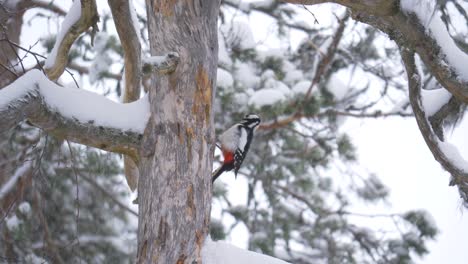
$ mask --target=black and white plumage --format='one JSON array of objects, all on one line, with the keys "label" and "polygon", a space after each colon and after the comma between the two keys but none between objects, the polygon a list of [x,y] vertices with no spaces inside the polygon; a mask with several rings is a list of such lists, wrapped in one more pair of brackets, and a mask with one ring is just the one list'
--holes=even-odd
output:
[{"label": "black and white plumage", "polygon": [[222,166],[215,171],[212,176],[212,183],[224,172],[234,170],[236,176],[239,169],[250,147],[256,127],[260,124],[261,121],[258,115],[252,114],[248,114],[238,123],[234,125],[221,134],[219,138],[221,146],[220,145],[224,160]]}]

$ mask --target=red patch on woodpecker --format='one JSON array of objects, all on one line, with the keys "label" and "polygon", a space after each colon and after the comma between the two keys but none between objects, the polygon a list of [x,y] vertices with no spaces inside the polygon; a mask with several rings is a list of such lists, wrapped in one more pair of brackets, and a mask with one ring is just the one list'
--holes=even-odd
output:
[{"label": "red patch on woodpecker", "polygon": [[222,150],[223,155],[224,159],[224,163],[226,164],[233,163],[234,161],[234,153],[230,152],[232,151]]}]

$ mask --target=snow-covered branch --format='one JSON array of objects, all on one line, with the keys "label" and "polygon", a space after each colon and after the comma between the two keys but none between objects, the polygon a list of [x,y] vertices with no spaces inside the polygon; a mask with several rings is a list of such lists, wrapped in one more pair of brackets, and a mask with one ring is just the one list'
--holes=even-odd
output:
[{"label": "snow-covered branch", "polygon": [[99,19],[95,0],[77,0],[74,1],[61,26],[59,33],[57,34],[55,44],[44,65],[47,73],[50,79],[54,80],[58,79],[65,69],[68,62],[68,54],[71,47],[74,42],[78,37],[80,35],[91,27],[97,30],[97,26],[96,24]]},{"label": "snow-covered branch", "polygon": [[458,188],[465,207],[468,207],[468,162],[461,156],[456,147],[446,142],[440,141],[433,129],[428,119],[425,111],[421,93],[421,77],[414,60],[414,53],[403,48],[401,51],[402,58],[404,62],[408,77],[410,102],[420,130],[426,142],[434,157],[452,176],[450,183],[451,186],[455,184]]},{"label": "snow-covered branch", "polygon": [[438,82],[460,101],[468,103],[468,71],[464,65],[468,59],[468,55],[463,52],[455,43],[448,33],[447,30],[437,12],[429,10],[419,11],[424,8],[415,4],[407,3],[402,6],[403,9],[391,16],[373,16],[363,12],[353,13],[353,17],[358,20],[373,26],[386,33],[390,38],[394,40],[400,45],[414,50],[420,57],[431,73],[436,78]]},{"label": "snow-covered branch", "polygon": [[435,9],[436,5],[436,1],[422,1],[404,0],[400,1],[392,0],[361,0],[357,1],[341,0],[285,0],[285,2],[310,5],[328,2],[335,3],[348,7],[352,12],[353,18],[357,20],[375,27],[384,32],[401,46],[408,47],[415,50],[429,69],[432,75],[436,77],[439,82],[443,86],[460,101],[468,103],[468,71],[465,65],[468,59],[468,55],[461,50],[450,36],[439,15]]},{"label": "snow-covered branch", "polygon": [[30,161],[25,161],[22,165],[17,168],[13,175],[9,178],[7,182],[0,186],[0,201],[4,199],[9,192],[16,186],[16,184],[19,180],[19,179],[28,174],[31,173],[32,169],[32,162]]},{"label": "snow-covered branch", "polygon": [[[38,127],[58,137],[82,144],[99,148],[104,150],[136,156],[136,150],[139,146],[141,137],[149,117],[149,105],[147,96],[133,103],[125,104],[119,104],[95,93],[73,88],[61,87],[52,82],[42,73],[38,70],[32,70],[23,75],[13,83],[0,91],[0,115],[2,119],[0,123],[0,133],[8,130],[26,119]],[[86,103],[86,107],[82,106]]]}]

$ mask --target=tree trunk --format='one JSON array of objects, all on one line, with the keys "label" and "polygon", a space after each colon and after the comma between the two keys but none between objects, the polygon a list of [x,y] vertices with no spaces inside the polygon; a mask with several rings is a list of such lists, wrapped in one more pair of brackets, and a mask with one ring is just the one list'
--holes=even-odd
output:
[{"label": "tree trunk", "polygon": [[149,35],[152,55],[158,55],[173,51],[179,52],[180,62],[175,72],[169,75],[153,76],[153,85],[149,92],[152,115],[143,137],[143,142],[139,167],[141,174],[138,188],[139,192],[139,219],[137,263],[201,263],[201,248],[208,232],[211,204],[211,174],[214,145],[213,114],[212,108],[215,91],[217,64],[217,19],[219,8],[219,0],[171,0],[147,0]]},{"label": "tree trunk", "polygon": [[[21,30],[23,22],[23,18],[24,10],[17,9],[17,5],[15,4],[8,5],[0,1],[0,24],[4,27],[5,31],[0,34],[0,38],[7,38],[11,41],[15,43],[19,43],[19,39],[21,34]],[[5,66],[9,67],[17,63],[17,48],[16,48],[5,41],[0,41],[0,63]],[[4,87],[12,82],[16,79],[16,76],[2,67],[0,67],[0,89]],[[16,69],[20,69],[20,66],[17,66]],[[15,71],[12,67],[10,70]]]},{"label": "tree trunk", "polygon": [[[0,38],[8,38],[11,42],[19,43],[23,21],[24,10],[18,9],[16,4],[8,4],[0,1],[0,24],[5,30],[0,34]],[[17,56],[17,48],[13,47],[6,41],[0,41],[0,64],[3,65],[0,69],[0,89],[13,82],[17,77],[13,72],[17,73],[11,66],[18,63]],[[19,160],[11,159],[15,154],[9,147],[9,135],[0,133],[0,187],[9,180],[15,170],[24,160]],[[10,192],[7,196],[0,200],[0,211],[2,216],[9,211],[14,211],[16,205],[20,202],[19,198],[24,190],[18,186],[24,187],[29,181],[24,179],[18,184],[17,191]],[[6,259],[16,259],[17,257],[14,251],[11,235],[6,228],[2,228],[2,224],[0,224],[0,239],[3,241],[0,244],[0,253],[4,252]],[[2,67],[10,67],[11,72]],[[15,68],[20,70],[20,65]]]}]

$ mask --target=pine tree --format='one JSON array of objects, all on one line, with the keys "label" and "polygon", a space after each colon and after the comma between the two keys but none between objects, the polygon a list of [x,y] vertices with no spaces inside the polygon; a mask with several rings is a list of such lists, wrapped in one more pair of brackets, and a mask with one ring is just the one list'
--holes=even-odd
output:
[{"label": "pine tree", "polygon": [[[372,205],[386,201],[389,191],[376,175],[362,172],[352,139],[342,127],[347,118],[374,118],[390,116],[412,116],[406,89],[408,81],[402,78],[405,72],[399,56],[401,51],[408,74],[416,64],[406,52],[419,52],[423,60],[425,53],[412,44],[411,27],[392,28],[386,19],[401,18],[391,22],[405,23],[415,18],[396,11],[395,1],[376,1],[371,6],[335,1],[347,7],[327,6],[320,9],[274,1],[247,1],[225,0],[221,3],[218,34],[219,53],[215,102],[210,109],[195,104],[192,110],[195,116],[209,118],[214,111],[216,135],[251,111],[259,114],[263,120],[239,175],[239,181],[246,183],[245,193],[218,181],[213,189],[215,209],[211,221],[211,236],[215,239],[226,238],[238,224],[245,226],[249,233],[248,249],[279,257],[293,263],[411,263],[415,256],[427,254],[427,242],[436,236],[437,230],[428,213],[418,209],[409,212],[381,214],[354,212],[355,205]],[[144,261],[146,227],[137,231],[136,212],[128,206],[130,193],[123,175],[123,163],[127,164],[129,153],[113,154],[72,143],[44,133],[25,121],[7,134],[0,134],[0,235],[0,261],[71,263],[82,261],[89,263],[128,263],[137,256],[137,241],[139,249],[139,260]],[[127,78],[128,47],[121,44],[114,25],[119,18],[99,1],[99,33],[96,27],[78,38],[65,58],[70,72],[60,76],[59,84],[88,87],[117,100],[129,90],[132,83],[141,83],[146,93],[154,87],[150,79],[154,64],[146,63],[134,81]],[[0,46],[1,75],[0,86],[4,87],[33,67],[42,68],[43,61],[54,45],[56,31],[50,37],[46,31],[38,33],[39,44],[18,41],[30,26],[26,21],[46,26],[49,21],[62,21],[67,9],[55,2],[19,1],[17,6],[0,0],[0,18],[4,28]],[[140,2],[136,1],[142,58],[171,47],[155,31],[171,36],[174,32],[154,27],[154,13],[147,16]],[[456,96],[429,119],[434,133],[443,142],[443,126],[456,124],[464,110],[463,96]],[[465,16],[462,3],[447,1],[434,6],[440,11],[449,31],[462,47],[467,34],[455,31],[452,19]],[[434,81],[432,65],[424,61],[429,66],[414,74],[421,75],[425,88],[450,87],[441,76],[436,76],[441,84]],[[254,35],[257,21],[268,21],[272,27],[268,40],[278,44],[258,42]],[[211,76],[202,70],[214,65],[201,65],[194,76],[200,91],[211,85]],[[178,139],[188,149],[198,142],[185,139],[194,138],[194,130],[181,126],[185,130]],[[140,224],[148,222],[152,189],[143,193],[145,215],[140,217]],[[175,87],[177,83],[165,75],[164,68],[152,82],[166,88],[166,82]],[[441,162],[453,175],[453,184],[458,185],[463,198],[463,182],[455,170]],[[187,200],[189,205],[200,201],[199,189],[186,185],[185,193],[199,196]],[[190,73],[194,68],[187,60],[207,58],[198,53],[183,62]],[[145,176],[151,170],[148,151],[143,170]],[[320,12],[328,12],[330,17],[325,21],[314,16]],[[210,95],[196,95],[194,100],[209,100]],[[195,233],[196,243],[204,240],[203,234]],[[163,221],[157,218],[161,230],[168,230]],[[208,211],[210,205],[204,204],[199,216]],[[191,182],[203,189],[206,182]],[[159,12],[174,16],[170,8]],[[153,247],[148,255],[160,253]],[[147,229],[151,232],[166,234],[160,230]],[[148,127],[162,129],[151,122]],[[195,254],[181,256],[193,259]],[[168,19],[166,26],[175,26]],[[190,12],[200,12],[195,6]],[[181,129],[180,124],[169,129]],[[210,145],[205,142],[194,147]]]}]

